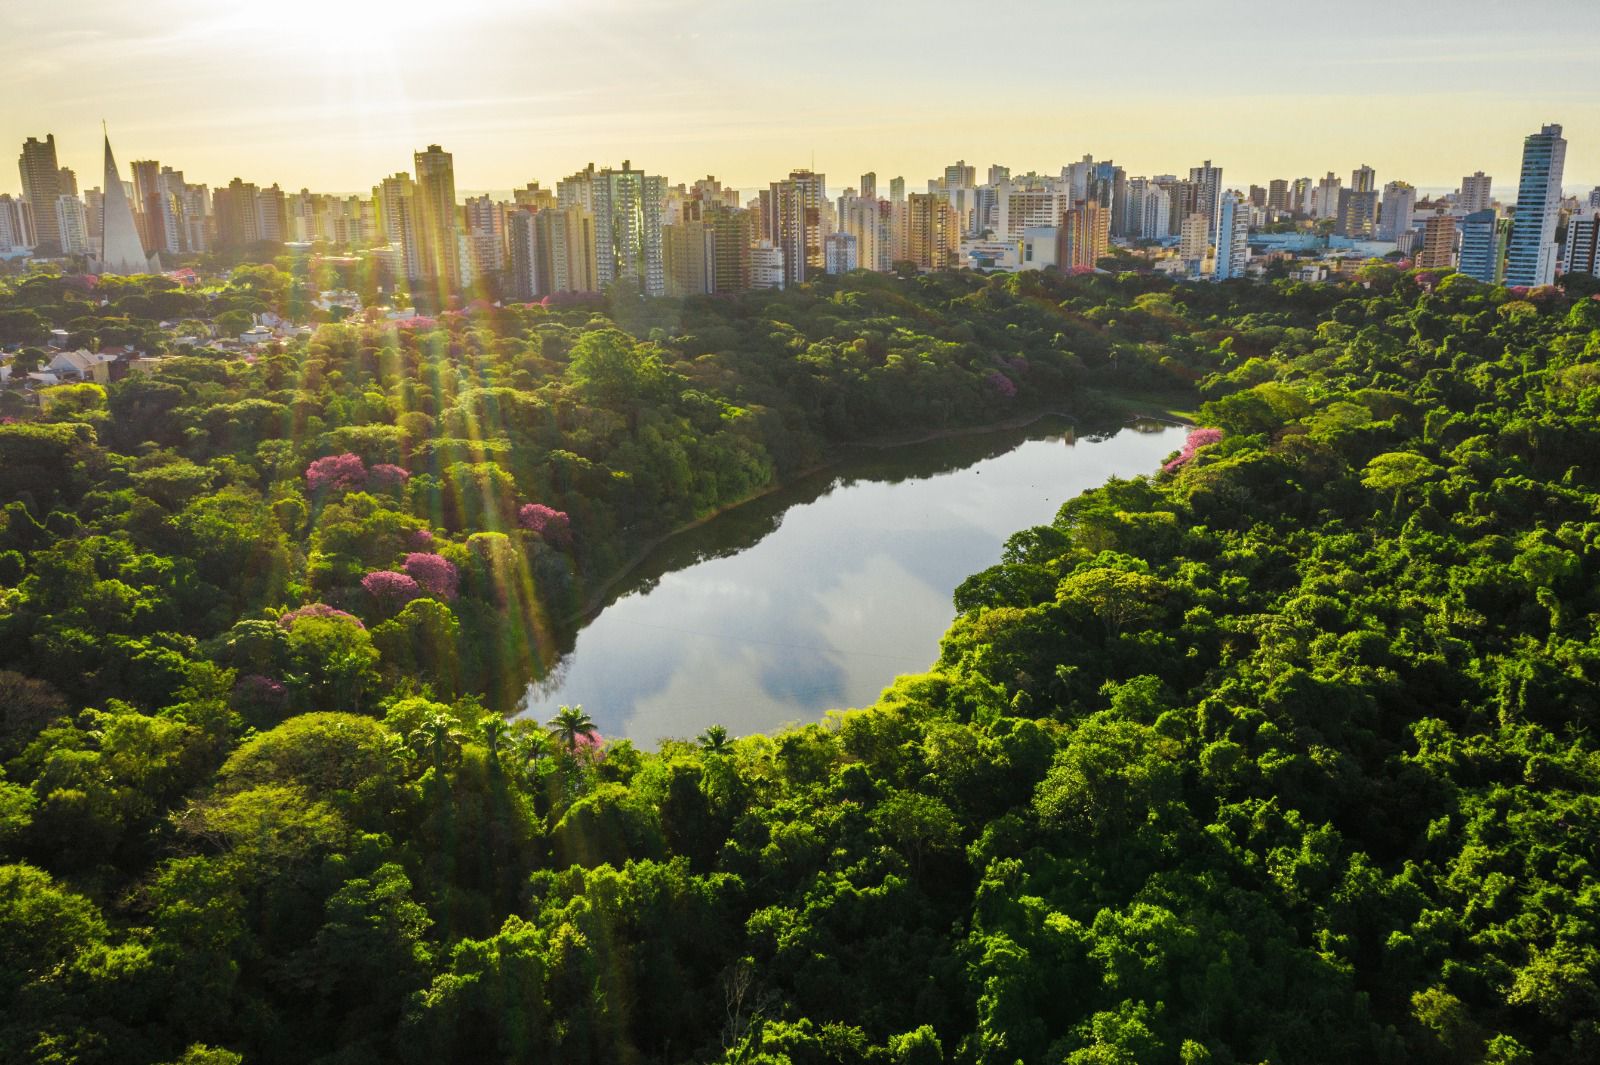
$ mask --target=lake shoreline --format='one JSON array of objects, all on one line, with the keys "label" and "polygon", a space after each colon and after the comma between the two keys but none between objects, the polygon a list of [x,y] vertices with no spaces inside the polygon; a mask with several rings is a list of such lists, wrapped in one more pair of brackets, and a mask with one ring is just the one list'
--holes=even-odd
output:
[{"label": "lake shoreline", "polygon": [[[701,517],[678,525],[646,541],[590,594],[578,608],[558,620],[559,625],[572,625],[595,617],[607,604],[606,599],[613,589],[647,560],[649,556],[674,537],[700,527],[725,514],[787,488],[836,465],[853,449],[884,451],[970,436],[977,436],[1026,428],[1046,418],[1056,417],[1077,424],[1080,416],[1050,407],[1016,415],[998,422],[936,430],[913,436],[892,436],[835,444],[826,459],[783,478],[778,478],[760,490],[718,506]],[[1166,415],[1130,414],[1123,415],[1126,420],[1146,420],[1175,425],[1187,424]]]}]

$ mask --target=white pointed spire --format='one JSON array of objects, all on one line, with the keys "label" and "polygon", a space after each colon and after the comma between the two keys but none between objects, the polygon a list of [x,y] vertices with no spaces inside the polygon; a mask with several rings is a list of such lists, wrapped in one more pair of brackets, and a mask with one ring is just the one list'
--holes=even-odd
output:
[{"label": "white pointed spire", "polygon": [[102,243],[98,266],[99,272],[113,274],[135,274],[153,272],[152,261],[145,254],[107,136],[105,140],[104,161],[104,179],[102,203]]}]

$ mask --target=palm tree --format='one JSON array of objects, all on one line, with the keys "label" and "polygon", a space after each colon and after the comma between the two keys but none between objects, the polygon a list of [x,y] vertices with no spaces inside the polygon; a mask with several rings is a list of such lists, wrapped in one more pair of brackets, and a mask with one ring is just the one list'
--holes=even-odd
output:
[{"label": "palm tree", "polygon": [[575,752],[581,738],[593,738],[598,732],[597,726],[581,706],[575,707],[562,706],[548,724],[550,730],[567,748],[569,752]]},{"label": "palm tree", "polygon": [[698,741],[703,751],[708,754],[721,755],[728,753],[731,748],[731,741],[727,729],[719,724],[714,724],[703,731],[699,736]]},{"label": "palm tree", "polygon": [[436,773],[442,773],[444,765],[452,751],[459,749],[462,737],[451,718],[436,710],[426,715],[410,737],[412,743],[424,746],[429,750]]},{"label": "palm tree", "polygon": [[498,771],[500,764],[500,752],[505,745],[510,733],[510,724],[499,714],[488,714],[479,721],[480,735],[486,749],[491,768]]}]

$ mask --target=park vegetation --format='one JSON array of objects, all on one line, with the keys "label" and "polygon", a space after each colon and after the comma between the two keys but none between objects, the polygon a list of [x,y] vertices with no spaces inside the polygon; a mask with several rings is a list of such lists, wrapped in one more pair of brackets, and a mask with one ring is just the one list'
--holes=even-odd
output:
[{"label": "park vegetation", "polygon": [[[1373,266],[1351,285],[1178,285],[1136,276],[851,277],[777,295],[474,309],[427,324],[324,322],[309,339],[249,359],[200,347],[150,373],[11,413],[0,448],[0,1060],[63,1063],[696,1062],[889,1065],[1050,1063],[1579,1062],[1600,1058],[1600,757],[1594,738],[1600,663],[1600,301]],[[956,590],[957,617],[928,673],[896,679],[875,706],[774,735],[604,739],[579,707],[546,722],[506,716],[566,617],[650,539],[819,464],[849,440],[1002,420],[1030,409],[1102,410],[1108,390],[1188,393],[1198,427],[1164,468],[1077,497]],[[310,281],[264,266],[204,294],[137,280],[104,304],[51,277],[20,281],[0,301],[0,340],[37,345],[50,327],[161,344],[157,321],[293,306]]]}]

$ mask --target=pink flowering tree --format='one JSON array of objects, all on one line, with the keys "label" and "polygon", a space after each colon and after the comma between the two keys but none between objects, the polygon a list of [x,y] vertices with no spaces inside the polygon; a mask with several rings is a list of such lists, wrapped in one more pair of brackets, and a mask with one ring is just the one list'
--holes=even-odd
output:
[{"label": "pink flowering tree", "polygon": [[383,463],[372,466],[368,472],[368,483],[375,488],[387,489],[403,487],[409,479],[411,473],[398,465]]},{"label": "pink flowering tree", "polygon": [[521,527],[535,533],[547,542],[555,546],[563,546],[570,542],[570,520],[568,514],[539,503],[530,503],[522,506],[518,512],[518,522]]},{"label": "pink flowering tree", "polygon": [[406,556],[403,565],[404,574],[410,577],[426,593],[447,600],[456,598],[459,586],[459,571],[455,565],[438,554],[429,552],[413,552]]},{"label": "pink flowering tree", "polygon": [[296,622],[305,618],[342,619],[354,624],[358,627],[364,628],[363,623],[352,614],[332,607],[324,603],[311,603],[288,612],[279,617],[278,624],[285,629],[292,629]]},{"label": "pink flowering tree", "polygon": [[1192,460],[1199,449],[1217,442],[1223,438],[1222,430],[1215,428],[1194,428],[1189,431],[1183,447],[1177,456],[1165,464],[1162,468],[1164,472],[1174,472]]},{"label": "pink flowering tree", "polygon": [[408,539],[408,544],[413,550],[421,552],[429,551],[434,547],[435,537],[430,529],[420,528],[413,531]]},{"label": "pink flowering tree", "polygon": [[319,458],[308,465],[305,474],[308,489],[313,492],[329,489],[338,490],[351,490],[365,485],[368,473],[360,457],[352,453]]},{"label": "pink flowering tree", "polygon": [[394,571],[374,571],[362,577],[362,586],[384,610],[393,610],[422,595],[422,590],[416,580],[407,574]]},{"label": "pink flowering tree", "polygon": [[1009,377],[997,370],[989,372],[985,378],[986,385],[1000,396],[1007,399],[1014,398],[1017,392],[1016,385]]}]

